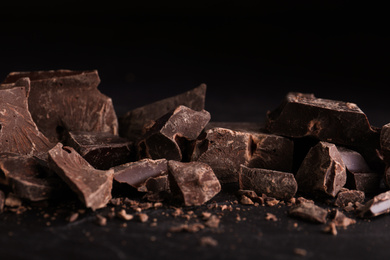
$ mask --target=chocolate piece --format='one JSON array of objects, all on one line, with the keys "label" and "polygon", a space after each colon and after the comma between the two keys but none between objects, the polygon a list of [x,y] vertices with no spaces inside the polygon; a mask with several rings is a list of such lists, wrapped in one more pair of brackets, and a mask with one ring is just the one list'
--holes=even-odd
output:
[{"label": "chocolate piece", "polygon": [[142,156],[154,159],[167,158],[165,159],[181,161],[185,152],[188,148],[186,146],[188,142],[197,138],[204,128],[204,126],[210,121],[210,113],[204,110],[200,111],[196,111],[184,106],[179,106],[174,111],[167,114],[157,120],[155,124],[146,134],[144,139],[139,144]]},{"label": "chocolate piece", "polygon": [[30,82],[28,78],[22,78],[13,84],[9,84],[0,89],[0,152],[7,152],[28,155],[38,155],[47,152],[53,145],[49,141],[38,129],[31,116],[29,109],[28,101],[30,90]]},{"label": "chocolate piece", "polygon": [[29,109],[32,116],[40,131],[52,142],[57,142],[63,129],[70,131],[109,132],[114,134],[118,134],[118,124],[111,98],[104,95],[97,89],[100,79],[96,70],[90,71],[57,70],[54,71],[13,72],[8,75],[3,83],[12,83],[23,77],[29,77],[31,81],[31,91],[28,99]]},{"label": "chocolate piece", "polygon": [[23,155],[13,154],[0,154],[0,171],[4,178],[2,183],[8,184],[12,187],[13,193],[20,198],[27,199],[31,201],[39,201],[49,199],[59,195],[64,192],[64,187],[61,180],[56,176],[50,175],[48,168],[40,164],[40,161],[35,158]]},{"label": "chocolate piece", "polygon": [[331,218],[333,223],[338,227],[342,227],[344,228],[348,227],[348,226],[356,223],[356,220],[352,219],[348,217],[343,213],[336,209],[336,210],[333,211],[332,214]]},{"label": "chocolate piece", "polygon": [[135,160],[135,149],[132,142],[130,142],[125,139],[111,133],[103,132],[90,132],[72,131],[67,134],[66,145],[73,147],[85,160],[97,169],[106,170],[112,167],[126,163]]},{"label": "chocolate piece", "polygon": [[382,126],[380,134],[380,145],[381,151],[383,155],[383,158],[386,164],[390,164],[390,123],[386,124],[387,125]]},{"label": "chocolate piece", "polygon": [[140,189],[146,185],[146,181],[153,177],[156,177],[168,174],[168,165],[166,159],[153,160],[149,159],[144,159],[139,161],[129,163],[117,166],[113,168],[114,172],[114,179],[118,182],[122,183],[126,183],[132,186],[132,187]]},{"label": "chocolate piece", "polygon": [[340,191],[337,195],[337,196],[336,200],[334,204],[339,207],[344,207],[348,205],[349,203],[353,203],[354,204],[356,202],[363,203],[365,199],[365,195],[363,191],[355,190],[347,190],[343,191]]},{"label": "chocolate piece", "polygon": [[323,141],[352,146],[362,146],[379,147],[379,142],[378,133],[370,125],[365,114],[360,109],[356,104],[352,103],[325,99],[317,98],[312,94],[294,93],[288,93],[282,104],[275,110],[267,113],[267,123],[266,127],[270,132],[275,134],[297,138],[307,136],[311,136]]},{"label": "chocolate piece", "polygon": [[380,215],[385,214],[390,212],[390,191],[387,191],[376,196],[372,199],[367,202],[361,210],[359,214],[360,217],[374,217]]},{"label": "chocolate piece", "polygon": [[1,189],[0,191],[0,215],[3,211],[5,202],[5,194]]},{"label": "chocolate piece", "polygon": [[168,161],[169,175],[170,186],[173,193],[180,194],[180,196],[183,200],[186,206],[197,206],[203,204],[220,192],[221,186],[212,169],[209,165],[199,162],[193,162],[185,163],[174,161]]},{"label": "chocolate piece", "polygon": [[300,191],[309,193],[316,192],[314,193],[324,194],[335,197],[336,195],[346,182],[346,172],[345,165],[339,152],[334,144],[324,142],[320,142],[312,148],[311,148],[301,165],[295,177]]},{"label": "chocolate piece", "polygon": [[49,162],[51,167],[68,185],[78,196],[85,206],[94,210],[105,207],[111,198],[111,194],[113,175],[114,170],[103,171],[95,169],[72,148],[64,146],[59,142],[56,146],[49,151]]},{"label": "chocolate piece", "polygon": [[123,116],[119,118],[120,129],[120,135],[134,141],[138,141],[144,134],[143,130],[144,130],[146,125],[152,125],[159,118],[173,110],[180,105],[186,106],[194,110],[199,111],[204,109],[205,102],[206,86],[205,84],[201,84],[200,86],[181,94],[158,101],[132,110],[128,112]]},{"label": "chocolate piece", "polygon": [[239,181],[240,189],[248,190],[252,190],[259,194],[265,194],[268,196],[274,197],[278,199],[282,199],[287,200],[293,197],[297,191],[298,187],[295,179],[293,174],[284,172],[265,169],[255,168],[249,168],[241,164],[241,170],[239,176]]},{"label": "chocolate piece", "polygon": [[290,216],[297,217],[306,220],[318,223],[326,223],[326,218],[328,213],[327,210],[322,208],[318,206],[313,203],[301,203],[298,205],[294,206],[290,208],[289,213]]}]

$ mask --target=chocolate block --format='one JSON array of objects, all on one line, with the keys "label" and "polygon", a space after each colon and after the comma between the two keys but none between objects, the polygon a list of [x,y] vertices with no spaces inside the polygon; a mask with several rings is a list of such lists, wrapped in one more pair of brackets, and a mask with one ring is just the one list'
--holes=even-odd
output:
[{"label": "chocolate block", "polygon": [[293,174],[284,172],[265,169],[255,168],[249,168],[241,164],[241,170],[239,176],[239,181],[240,189],[247,190],[252,190],[259,194],[266,194],[266,195],[274,198],[287,200],[293,197],[297,191],[298,186]]},{"label": "chocolate block", "polygon": [[320,142],[312,148],[311,148],[301,165],[295,177],[300,191],[307,193],[314,193],[323,194],[335,197],[339,190],[343,187],[346,182],[346,172],[345,165],[339,152],[336,146],[333,144],[325,142]]},{"label": "chocolate block", "polygon": [[336,200],[334,204],[339,207],[344,207],[348,205],[350,203],[354,204],[356,202],[363,203],[365,199],[365,195],[363,191],[355,190],[343,190],[345,191],[340,191],[337,195],[337,196]]},{"label": "chocolate block", "polygon": [[156,120],[178,107],[179,105],[183,105],[197,111],[203,111],[205,103],[206,85],[201,83],[201,85],[193,89],[178,95],[161,100],[132,110],[126,113],[126,114],[119,118],[120,129],[120,135],[136,142],[140,140],[144,133],[145,126],[153,125]]},{"label": "chocolate block", "polygon": [[380,215],[385,214],[390,212],[390,191],[387,191],[376,196],[372,199],[370,200],[364,205],[359,214],[360,217],[374,217]]},{"label": "chocolate block", "polygon": [[370,125],[366,116],[356,104],[352,103],[325,99],[317,98],[312,94],[294,93],[288,93],[282,104],[275,110],[267,113],[267,121],[266,128],[272,133],[280,135],[298,138],[307,136],[311,136],[317,139],[342,145],[355,146],[362,147],[360,146],[379,147],[379,141],[378,133]]},{"label": "chocolate block", "polygon": [[118,124],[111,98],[104,95],[97,89],[100,79],[96,70],[90,71],[57,70],[53,71],[11,72],[4,81],[4,85],[15,82],[22,77],[29,77],[31,81],[31,91],[28,99],[29,109],[32,116],[39,129],[50,141],[55,143],[60,139],[63,129],[70,131],[109,132],[114,134],[118,134]]},{"label": "chocolate block", "polygon": [[152,128],[146,133],[144,138],[139,144],[141,156],[154,159],[167,158],[165,159],[181,161],[188,147],[187,146],[189,142],[196,139],[210,120],[210,115],[206,110],[196,111],[184,106],[179,106],[174,111],[169,113],[158,119]]},{"label": "chocolate block", "polygon": [[106,170],[112,167],[136,160],[136,155],[135,149],[132,142],[130,142],[125,139],[111,133],[103,132],[70,131],[66,136],[66,145],[72,147],[89,163],[97,169]]},{"label": "chocolate block", "polygon": [[38,129],[31,116],[29,109],[28,101],[30,90],[30,82],[28,78],[23,78],[12,84],[8,84],[6,89],[4,85],[0,92],[0,152],[3,153],[5,152],[22,154],[27,155],[39,155],[47,152],[53,145],[49,141]]},{"label": "chocolate block", "polygon": [[63,183],[58,177],[48,174],[49,169],[40,163],[38,159],[29,156],[14,154],[0,154],[0,170],[3,180],[2,182],[11,186],[14,194],[18,197],[23,199],[27,199],[31,201],[39,201],[49,199],[59,195],[65,191]]},{"label": "chocolate block", "polygon": [[113,175],[114,170],[103,171],[95,169],[72,148],[64,146],[60,143],[59,143],[49,151],[49,165],[78,196],[81,202],[83,202],[85,206],[94,210],[105,207],[111,198],[111,194]]},{"label": "chocolate block", "polygon": [[317,223],[326,223],[326,218],[328,213],[327,210],[322,208],[318,206],[313,203],[309,203],[305,202],[290,208],[289,213],[289,215],[295,217]]},{"label": "chocolate block", "polygon": [[174,194],[179,194],[186,206],[198,206],[203,204],[208,201],[221,191],[221,186],[213,171],[209,165],[199,162],[191,162],[185,163],[174,161],[168,161],[169,177],[170,185],[171,189]]},{"label": "chocolate block", "polygon": [[5,202],[5,194],[1,189],[0,191],[0,215],[3,211]]},{"label": "chocolate block", "polygon": [[146,181],[151,178],[169,174],[168,173],[168,165],[166,159],[153,160],[149,159],[145,159],[129,163],[112,168],[114,171],[114,179],[118,182],[127,184],[135,188],[140,189],[146,185]]}]

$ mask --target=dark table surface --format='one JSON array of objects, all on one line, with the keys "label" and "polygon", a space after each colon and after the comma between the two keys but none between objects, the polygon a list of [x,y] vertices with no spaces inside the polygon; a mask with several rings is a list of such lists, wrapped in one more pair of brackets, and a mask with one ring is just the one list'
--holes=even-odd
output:
[{"label": "dark table surface", "polygon": [[[336,4],[314,4],[307,2],[301,4],[249,2],[230,4],[218,0],[213,3],[198,3],[191,6],[162,4],[148,5],[138,2],[131,2],[128,7],[113,4],[109,6],[97,5],[81,6],[71,1],[64,4],[14,3],[4,4],[0,9],[0,81],[11,71],[63,69],[85,70],[97,69],[101,78],[100,90],[112,98],[118,116],[135,107],[183,92],[203,83],[208,85],[206,107],[214,121],[239,121],[262,122],[267,111],[275,108],[289,91],[314,93],[318,97],[354,102],[364,111],[373,125],[380,126],[390,121],[390,104],[388,100],[389,38],[385,9],[374,5],[360,6],[353,2],[340,1]],[[145,210],[150,219],[145,224],[132,219],[124,228],[124,221],[116,218],[109,220],[107,226],[101,227],[94,223],[96,213],[88,211],[71,224],[66,221],[70,210],[80,207],[71,203],[60,203],[41,208],[35,207],[19,215],[8,212],[0,215],[0,259],[146,259],[153,258],[216,259],[301,259],[384,259],[390,256],[389,216],[382,216],[370,221],[358,219],[357,223],[333,236],[322,232],[322,226],[287,217],[288,206],[258,207],[233,204],[234,211],[209,210],[206,206],[184,209],[197,215],[206,210],[222,215],[219,229],[206,228],[196,233],[170,233],[168,228],[187,221],[183,218],[175,218],[170,215],[174,210],[168,207]],[[224,191],[212,200],[220,204],[228,204],[237,198],[230,192]],[[201,246],[200,239],[208,235],[218,241],[218,246]],[[266,212],[274,213],[279,220],[275,222],[265,220]],[[293,253],[296,248],[306,249],[306,257]],[[158,226],[150,225],[155,217]],[[190,222],[203,221],[194,217]],[[104,214],[109,208],[97,211]]]}]

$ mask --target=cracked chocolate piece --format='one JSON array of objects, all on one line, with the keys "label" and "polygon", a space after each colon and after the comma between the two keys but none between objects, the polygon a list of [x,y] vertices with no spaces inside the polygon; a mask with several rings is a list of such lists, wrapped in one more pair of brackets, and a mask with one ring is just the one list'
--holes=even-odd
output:
[{"label": "cracked chocolate piece", "polygon": [[340,191],[337,195],[337,196],[336,200],[334,204],[339,207],[345,207],[350,203],[357,203],[355,202],[363,203],[365,199],[365,195],[363,191],[357,190],[343,190],[345,191]]},{"label": "cracked chocolate piece", "polygon": [[16,72],[10,73],[4,81],[2,87],[14,82],[23,77],[29,77],[31,81],[31,91],[28,99],[29,109],[33,119],[41,132],[52,142],[56,142],[60,140],[63,129],[70,131],[109,132],[114,134],[118,134],[118,122],[111,99],[100,92],[97,88],[100,82],[97,70],[89,71],[52,70],[50,71]]},{"label": "cracked chocolate piece", "polygon": [[318,206],[313,203],[301,203],[299,204],[294,206],[290,208],[289,213],[290,216],[296,217],[313,222],[318,223],[326,223],[326,218],[328,213],[327,210],[322,208]]},{"label": "cracked chocolate piece", "polygon": [[0,191],[0,214],[3,212],[5,203],[5,194],[1,189]]},{"label": "cracked chocolate piece", "polygon": [[72,147],[89,163],[96,168],[102,170],[106,170],[112,167],[130,162],[135,161],[136,157],[135,149],[132,142],[130,142],[125,139],[111,133],[105,132],[95,132],[75,131],[71,131],[66,136],[66,145]]},{"label": "cracked chocolate piece", "polygon": [[111,198],[111,193],[113,177],[113,170],[104,171],[95,169],[72,148],[64,146],[59,142],[56,146],[49,151],[49,165],[61,178],[78,196],[81,202],[83,202],[85,206],[94,210],[105,207]]},{"label": "cracked chocolate piece", "polygon": [[174,161],[168,161],[170,187],[173,194],[178,194],[182,199],[185,206],[198,206],[203,204],[208,201],[221,191],[221,186],[212,169],[209,165],[199,162],[190,162],[186,163]]},{"label": "cracked chocolate piece", "polygon": [[249,168],[241,164],[241,170],[239,176],[239,181],[240,189],[247,190],[252,190],[259,194],[265,194],[272,197],[279,199],[287,200],[293,197],[296,193],[298,188],[297,183],[295,179],[293,174],[284,172],[265,169],[257,168]]},{"label": "cracked chocolate piece", "polygon": [[7,152],[12,153],[16,153],[30,156],[34,155],[38,156],[48,151],[53,145],[49,141],[38,129],[30,114],[29,109],[28,101],[30,90],[30,82],[28,78],[21,78],[13,84],[9,84],[0,88],[0,152],[3,153]]},{"label": "cracked chocolate piece", "polygon": [[33,201],[39,201],[54,198],[65,192],[65,188],[62,181],[56,176],[50,173],[50,170],[45,166],[41,164],[39,160],[34,157],[16,154],[0,154],[0,174],[3,180],[2,182],[11,186],[13,192],[17,197]]},{"label": "cracked chocolate piece", "polygon": [[174,160],[181,161],[186,156],[188,148],[189,142],[196,139],[210,120],[210,113],[204,110],[200,111],[196,111],[184,106],[179,106],[174,111],[169,113],[158,119],[151,129],[146,133],[144,138],[139,144],[141,156],[153,159],[165,158],[169,160]]},{"label": "cracked chocolate piece", "polygon": [[360,211],[359,216],[364,218],[365,217],[373,217],[389,213],[390,211],[390,191],[388,191],[380,194],[376,196],[375,197],[364,204]]},{"label": "cracked chocolate piece", "polygon": [[145,159],[125,164],[117,166],[112,168],[114,171],[114,179],[118,182],[127,184],[142,191],[147,191],[146,182],[150,179],[156,177],[162,176],[168,174],[168,167],[167,160],[165,159],[154,160],[150,159]]},{"label": "cracked chocolate piece", "polygon": [[136,142],[140,140],[144,133],[145,126],[149,126],[154,124],[156,120],[178,107],[179,105],[183,105],[197,111],[202,111],[205,105],[206,85],[202,83],[201,85],[193,89],[178,95],[161,100],[129,111],[126,114],[119,118],[120,130],[120,135]]},{"label": "cracked chocolate piece", "polygon": [[317,98],[312,94],[295,93],[291,91],[286,97],[282,104],[275,110],[267,113],[267,121],[266,128],[272,133],[280,135],[298,138],[307,136],[311,136],[320,140],[348,146],[363,146],[378,147],[379,143],[378,132],[371,127],[366,116],[358,106],[353,103]]},{"label": "cracked chocolate piece", "polygon": [[318,144],[311,148],[301,165],[295,177],[297,181],[300,192],[324,194],[335,197],[341,188],[345,185],[347,176],[346,175],[346,168],[341,156],[336,146],[333,144],[325,142],[319,142]]}]

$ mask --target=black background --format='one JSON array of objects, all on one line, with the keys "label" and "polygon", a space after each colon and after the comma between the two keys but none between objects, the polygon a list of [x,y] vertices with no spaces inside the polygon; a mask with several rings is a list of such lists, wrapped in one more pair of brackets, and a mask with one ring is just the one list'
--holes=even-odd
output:
[{"label": "black background", "polygon": [[[68,1],[45,3],[14,1],[0,4],[0,82],[11,71],[63,69],[86,70],[97,69],[101,78],[100,90],[112,98],[118,116],[131,109],[190,89],[204,82],[208,85],[206,107],[214,121],[260,121],[264,119],[266,111],[274,109],[289,91],[311,92],[320,97],[355,102],[367,115],[372,124],[380,126],[390,121],[389,84],[389,51],[390,41],[387,9],[372,3],[359,4],[352,1],[298,1],[192,1],[185,4],[171,4],[164,1],[153,3],[148,1],[126,2],[117,1],[95,2]],[[121,227],[121,221],[115,220],[103,229],[92,223],[93,216],[81,218],[76,224],[67,224],[63,216],[49,228],[40,211],[32,211],[17,217],[9,213],[2,215],[0,243],[2,257],[22,259],[62,259],[92,257],[96,259],[141,259],[154,257],[165,258],[171,257],[213,259],[245,259],[264,258],[271,259],[302,258],[293,254],[294,247],[307,249],[307,259],[333,259],[388,258],[388,217],[381,217],[371,222],[359,220],[358,224],[334,237],[320,233],[322,227],[298,221],[299,229],[291,228],[295,221],[286,217],[286,208],[276,209],[257,208],[242,214],[249,220],[237,225],[235,211],[222,220],[223,233],[210,233],[220,244],[215,250],[198,246],[198,238],[208,232],[196,236],[192,234],[174,234],[172,239],[166,238],[166,230],[178,220],[159,219],[159,229],[154,229],[145,224],[132,223],[126,228]],[[264,217],[267,210],[277,214],[281,221],[275,223],[265,222]],[[162,211],[153,211],[149,217],[157,217]],[[151,236],[157,237],[157,243],[150,243]],[[225,201],[223,193],[217,200]]]}]

